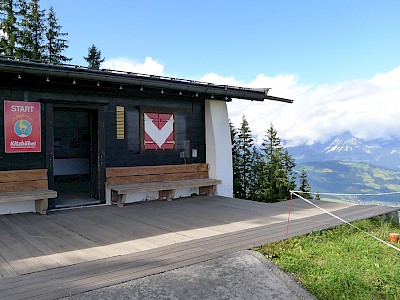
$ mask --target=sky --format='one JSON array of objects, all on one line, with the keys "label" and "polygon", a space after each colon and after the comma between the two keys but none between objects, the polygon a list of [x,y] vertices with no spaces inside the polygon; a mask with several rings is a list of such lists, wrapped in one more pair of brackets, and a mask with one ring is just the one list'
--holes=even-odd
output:
[{"label": "sky", "polygon": [[279,103],[267,100],[261,103],[241,100],[234,100],[228,104],[229,117],[238,128],[244,114],[258,143],[272,123],[278,131],[278,135],[290,145],[309,144],[326,141],[336,135],[348,132],[361,139],[389,138],[400,137],[400,74],[400,0],[337,0],[333,1],[311,0],[234,0],[226,1],[150,0],[146,1],[126,0],[40,0],[41,7],[46,10],[52,5],[63,31],[68,33],[69,49],[64,53],[73,59],[72,64],[87,65],[83,57],[87,55],[89,47],[95,43],[106,60],[101,67],[106,68],[204,81],[221,84],[260,88],[271,88],[269,95],[294,99],[294,104]]}]

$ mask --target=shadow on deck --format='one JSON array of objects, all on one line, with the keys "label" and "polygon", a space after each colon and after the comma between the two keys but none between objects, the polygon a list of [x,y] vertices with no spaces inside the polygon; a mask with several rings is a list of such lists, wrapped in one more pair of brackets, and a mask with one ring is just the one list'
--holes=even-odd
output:
[{"label": "shadow on deck", "polygon": [[[258,246],[264,243],[284,239],[286,235],[289,202],[270,204],[220,197],[199,196],[175,200],[171,202],[161,201],[142,202],[128,205],[122,208],[110,206],[85,207],[77,209],[53,211],[46,216],[31,214],[0,215],[0,299],[54,299],[146,276],[203,261],[229,253]],[[337,220],[301,200],[293,200],[289,236],[299,235],[336,226],[341,222]],[[348,221],[352,221],[389,213],[397,208],[379,206],[363,206],[340,203],[318,201],[318,205]]]}]

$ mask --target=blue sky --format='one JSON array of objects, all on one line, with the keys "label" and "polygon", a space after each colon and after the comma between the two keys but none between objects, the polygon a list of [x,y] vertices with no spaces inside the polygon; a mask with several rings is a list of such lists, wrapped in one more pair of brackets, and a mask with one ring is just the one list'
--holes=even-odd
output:
[{"label": "blue sky", "polygon": [[[272,121],[285,138],[308,143],[326,138],[347,130],[361,138],[389,137],[397,134],[400,130],[398,123],[388,123],[385,117],[378,121],[384,122],[381,132],[371,133],[361,119],[357,122],[350,118],[361,114],[367,118],[377,112],[362,106],[374,107],[374,103],[387,96],[394,102],[400,96],[398,84],[387,86],[387,82],[400,81],[398,68],[400,64],[400,0],[339,0],[333,1],[309,0],[199,1],[164,1],[160,0],[148,1],[120,0],[113,1],[97,0],[41,0],[41,8],[48,9],[52,4],[64,31],[68,32],[69,48],[65,53],[73,59],[72,64],[86,65],[84,58],[90,45],[96,44],[107,60],[103,67],[125,69],[177,77],[248,86],[271,87],[271,95],[294,98],[296,102],[292,105],[278,104],[251,105],[247,102],[235,101],[229,107],[231,118],[238,124],[244,111],[256,136],[261,135]],[[327,121],[319,120],[321,115],[332,117]],[[354,114],[347,110],[354,106]],[[393,114],[393,110],[381,112]]]}]

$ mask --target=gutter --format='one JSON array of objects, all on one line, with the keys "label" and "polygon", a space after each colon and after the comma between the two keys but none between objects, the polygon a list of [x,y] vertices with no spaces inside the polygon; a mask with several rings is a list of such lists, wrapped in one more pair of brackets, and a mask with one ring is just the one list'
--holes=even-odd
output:
[{"label": "gutter", "polygon": [[205,93],[210,95],[221,96],[225,97],[225,101],[229,101],[233,98],[256,101],[270,100],[288,103],[293,103],[293,100],[268,95],[270,88],[257,89],[225,85],[220,85],[192,80],[161,76],[152,75],[104,69],[100,70],[95,70],[83,67],[72,65],[52,65],[45,63],[27,61],[3,58],[0,58],[0,71],[11,72],[17,74],[21,73],[54,77],[100,81],[118,84],[135,85],[139,86],[182,91],[197,93]]}]

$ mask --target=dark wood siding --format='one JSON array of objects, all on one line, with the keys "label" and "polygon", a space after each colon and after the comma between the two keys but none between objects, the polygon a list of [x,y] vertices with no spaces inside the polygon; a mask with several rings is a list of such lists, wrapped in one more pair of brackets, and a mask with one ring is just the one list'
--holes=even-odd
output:
[{"label": "dark wood siding", "polygon": [[[193,102],[189,99],[179,99],[178,95],[176,99],[117,99],[107,106],[105,111],[106,163],[106,167],[131,166],[161,165],[170,164],[182,164],[186,162],[180,157],[180,153],[184,146],[184,140],[190,140],[191,148],[198,149],[198,158],[187,158],[186,163],[205,163],[205,136],[204,113],[204,100],[197,100]],[[140,107],[159,109],[160,112],[166,109],[174,112],[175,120],[176,148],[173,150],[155,150],[141,151],[141,130],[142,130],[140,114],[142,113]],[[117,105],[124,106],[126,115],[125,124],[126,128],[124,140],[116,140],[116,130],[115,113]]]},{"label": "dark wood siding", "polygon": [[[93,108],[99,107],[99,128],[104,128],[104,135],[99,137],[100,141],[104,141],[99,150],[105,156],[101,158],[101,168],[109,167],[155,165],[194,163],[205,163],[205,148],[204,99],[193,97],[180,96],[176,93],[166,91],[163,95],[160,91],[148,89],[144,92],[140,91],[138,86],[126,87],[122,90],[102,82],[100,87],[97,87],[95,82],[81,82],[77,81],[77,85],[72,85],[73,78],[64,77],[50,78],[50,82],[46,82],[46,76],[23,75],[20,81],[15,74],[0,73],[0,166],[0,170],[8,170],[46,168],[49,164],[46,154],[46,107],[45,103],[51,103],[57,106]],[[42,153],[30,153],[6,154],[4,150],[4,105],[3,100],[28,101],[41,102],[42,134]],[[140,107],[144,107],[163,110],[167,109],[174,112],[175,120],[176,148],[173,150],[141,151],[141,142]],[[125,106],[125,140],[116,140],[116,105]],[[185,140],[190,140],[190,147],[197,149],[198,157],[183,159],[179,156]]]}]

